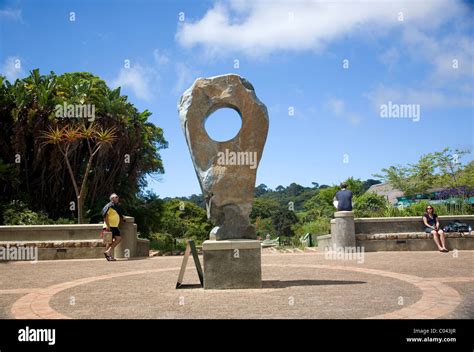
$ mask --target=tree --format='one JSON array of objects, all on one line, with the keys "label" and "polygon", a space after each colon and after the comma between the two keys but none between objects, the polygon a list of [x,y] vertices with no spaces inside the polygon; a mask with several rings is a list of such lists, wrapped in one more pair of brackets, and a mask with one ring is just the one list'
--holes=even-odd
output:
[{"label": "tree", "polygon": [[278,186],[274,189],[278,192],[283,192],[285,191],[285,187],[284,187],[281,185]]},{"label": "tree", "polygon": [[418,163],[405,166],[397,165],[382,169],[383,174],[377,174],[373,176],[383,179],[386,182],[388,182],[395,188],[403,191],[405,195],[411,195],[419,193],[425,193],[429,188],[433,187],[435,178],[433,176],[435,165],[435,161],[428,156],[430,155],[424,155],[419,159]]},{"label": "tree", "polygon": [[274,214],[272,218],[273,227],[279,236],[292,236],[293,234],[292,226],[297,223],[298,223],[298,219],[294,212],[284,208],[285,209],[281,209]]},{"label": "tree", "polygon": [[[87,182],[94,158],[101,149],[103,150],[112,144],[116,138],[116,133],[114,127],[104,130],[93,123],[88,126],[71,124],[63,127],[50,128],[49,131],[44,131],[41,137],[44,139],[43,145],[51,144],[57,146],[64,158],[76,194],[78,215],[78,224],[84,223],[83,210],[83,206],[85,201]],[[86,141],[89,153],[86,166],[81,178],[74,174],[70,161],[70,154],[78,145],[82,140]]]},{"label": "tree", "polygon": [[126,213],[135,218],[135,223],[139,224],[138,229],[140,237],[151,238],[152,234],[160,232],[162,229],[162,218],[164,210],[164,201],[158,197],[159,196],[152,192],[148,192],[143,194],[141,193],[133,198],[127,198],[121,202],[121,206]]},{"label": "tree", "polygon": [[470,191],[471,195],[474,189],[474,161],[470,161],[467,165],[464,166],[462,170],[460,170],[457,180],[461,185],[466,185],[466,186]]},{"label": "tree", "polygon": [[258,218],[263,219],[270,218],[277,212],[279,208],[279,204],[276,200],[270,199],[260,198],[256,198],[253,203],[252,210],[250,214],[250,219],[254,221]]},{"label": "tree", "polygon": [[381,181],[373,179],[367,179],[367,180],[363,182],[363,192],[365,192],[373,185],[382,183],[381,182]]},{"label": "tree", "polygon": [[255,197],[259,197],[263,195],[269,191],[269,188],[264,184],[260,184],[259,186],[255,187],[254,194]]},{"label": "tree", "polygon": [[304,203],[304,207],[308,213],[308,220],[314,220],[318,218],[331,218],[335,210],[333,203],[333,199],[336,193],[339,188],[336,185],[331,187],[323,188],[324,189],[319,188],[318,192],[312,197]]},{"label": "tree", "polygon": [[463,186],[469,188],[469,177],[465,178],[469,173],[469,166],[461,163],[460,158],[469,152],[460,150],[451,151],[448,147],[439,152],[429,153],[421,156],[417,163],[406,166],[397,165],[382,169],[382,175],[373,175],[391,184],[396,188],[404,192],[405,195],[413,195],[419,193],[425,193],[431,188],[438,186],[444,187],[448,186],[459,190],[462,195],[466,197],[466,192],[461,190]]},{"label": "tree", "polygon": [[354,196],[357,196],[362,194],[363,192],[364,194],[364,182],[363,182],[359,179],[354,179],[352,176],[345,181],[343,182],[347,184],[349,190],[351,190]]},{"label": "tree", "polygon": [[425,193],[431,188],[435,185],[436,177],[434,174],[436,166],[436,162],[430,154],[428,154],[420,157],[419,161],[415,164],[409,164],[408,172],[410,173],[409,182],[413,193]]},{"label": "tree", "polygon": [[[115,192],[120,193],[122,201],[128,198],[133,199],[147,184],[148,177],[156,177],[165,172],[159,150],[168,147],[162,129],[148,121],[151,114],[148,110],[140,111],[129,101],[127,96],[121,95],[120,88],[111,90],[101,78],[85,72],[66,73],[58,76],[53,72],[42,76],[37,69],[32,71],[28,77],[10,82],[0,75],[0,157],[5,165],[12,165],[18,182],[13,183],[0,176],[0,188],[2,192],[2,201],[20,199],[34,212],[46,211],[51,218],[76,216],[69,209],[69,204],[77,195],[62,153],[55,145],[41,145],[45,141],[40,138],[43,132],[56,127],[61,128],[72,122],[83,122],[87,127],[92,121],[77,117],[69,118],[56,116],[57,106],[70,105],[90,105],[95,107],[95,124],[103,130],[115,129],[118,138],[114,141],[114,147],[105,152],[99,151],[94,158],[94,166],[89,169],[84,199],[84,217],[95,217],[110,193]],[[86,140],[81,140],[76,146],[69,150],[69,160],[72,168],[77,175],[84,175],[90,154]]]},{"label": "tree", "polygon": [[406,167],[402,167],[400,164],[395,166],[391,166],[387,168],[382,168],[382,174],[374,174],[374,176],[383,180],[384,182],[389,183],[396,189],[401,190],[404,194],[408,195],[409,194],[413,194],[414,190],[408,180],[409,176],[409,171]]},{"label": "tree", "polygon": [[300,185],[295,183],[291,183],[286,189],[286,191],[287,195],[291,197],[295,197],[299,195],[304,191],[304,187]]},{"label": "tree", "polygon": [[436,183],[441,186],[448,186],[456,190],[459,195],[464,198],[467,198],[474,187],[474,177],[473,166],[474,162],[472,160],[469,164],[463,165],[460,160],[464,155],[468,154],[468,151],[456,149],[453,153],[449,148],[446,148],[442,151],[428,155],[435,160],[435,165],[439,171],[439,175]]},{"label": "tree", "polygon": [[270,235],[274,233],[273,223],[271,218],[263,218],[257,217],[255,220],[254,224],[257,235],[265,239],[266,235],[270,233]]},{"label": "tree", "polygon": [[176,238],[194,238],[202,240],[207,239],[213,225],[208,221],[206,211],[198,206],[190,202],[177,199],[173,199],[164,203],[161,225],[161,232],[167,233]]},{"label": "tree", "polygon": [[[0,181],[6,184],[6,183],[13,184],[19,184],[18,176],[16,170],[15,165],[13,164],[8,164],[4,163],[2,159],[0,159]],[[1,193],[4,194],[3,192],[4,191],[6,187],[5,186]]]}]

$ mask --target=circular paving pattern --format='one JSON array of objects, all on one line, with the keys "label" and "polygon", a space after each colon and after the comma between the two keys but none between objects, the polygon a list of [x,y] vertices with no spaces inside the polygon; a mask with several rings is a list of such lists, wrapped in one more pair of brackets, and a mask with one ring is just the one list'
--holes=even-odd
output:
[{"label": "circular paving pattern", "polygon": [[[129,271],[95,276],[64,282],[39,289],[20,289],[18,293],[30,292],[16,301],[11,308],[12,317],[20,319],[115,318],[325,318],[379,318],[383,319],[414,318],[429,319],[442,317],[452,312],[461,303],[461,297],[456,290],[448,286],[444,282],[463,282],[474,281],[473,277],[461,277],[425,278],[383,270],[341,265],[291,264],[263,264],[263,288],[255,290],[204,290],[195,284],[179,290],[174,289],[179,267]],[[190,266],[185,277],[186,282],[198,283]]]}]

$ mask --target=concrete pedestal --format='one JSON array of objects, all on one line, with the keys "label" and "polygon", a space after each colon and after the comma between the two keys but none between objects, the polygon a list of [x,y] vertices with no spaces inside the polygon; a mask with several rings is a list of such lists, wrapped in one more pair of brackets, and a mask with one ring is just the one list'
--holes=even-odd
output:
[{"label": "concrete pedestal", "polygon": [[224,240],[218,241],[208,240],[203,243],[204,269],[204,289],[232,289],[261,288],[261,246],[260,241],[252,240],[239,240]]},{"label": "concrete pedestal", "polygon": [[114,250],[114,257],[119,258],[127,258],[136,257],[137,253],[137,226],[134,222],[134,217],[125,216],[125,222],[121,222],[119,229],[120,229],[122,240],[117,246]]},{"label": "concrete pedestal", "polygon": [[334,214],[335,218],[331,222],[331,245],[339,248],[342,247],[356,247],[355,231],[354,214],[352,211],[339,211]]}]

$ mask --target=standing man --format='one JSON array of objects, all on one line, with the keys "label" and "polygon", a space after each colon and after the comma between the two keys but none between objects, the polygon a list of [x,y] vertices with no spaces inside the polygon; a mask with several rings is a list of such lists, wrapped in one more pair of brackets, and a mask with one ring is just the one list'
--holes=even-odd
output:
[{"label": "standing man", "polygon": [[117,194],[114,193],[109,196],[110,202],[106,204],[102,211],[102,215],[104,220],[103,228],[107,231],[112,232],[112,243],[108,243],[105,250],[104,255],[107,261],[114,261],[116,260],[111,254],[114,249],[121,241],[121,236],[119,228],[120,221],[125,221],[124,218],[123,213],[119,205],[119,198]]},{"label": "standing man", "polygon": [[338,211],[352,211],[352,197],[353,195],[351,191],[347,189],[347,184],[343,183],[342,182],[341,186],[341,190],[338,191],[335,196],[334,199],[337,203],[336,207]]}]

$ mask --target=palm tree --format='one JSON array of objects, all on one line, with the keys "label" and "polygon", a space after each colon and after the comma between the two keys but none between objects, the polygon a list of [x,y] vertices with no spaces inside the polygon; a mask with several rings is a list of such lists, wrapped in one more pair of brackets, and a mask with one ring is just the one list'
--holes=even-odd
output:
[{"label": "palm tree", "polygon": [[[73,185],[77,200],[78,220],[79,224],[84,223],[83,208],[87,192],[87,182],[91,169],[94,158],[100,150],[112,145],[116,138],[116,128],[103,129],[93,123],[88,126],[84,124],[80,125],[76,124],[70,124],[61,128],[57,126],[54,128],[50,127],[49,130],[42,133],[43,146],[50,144],[57,146],[63,156]],[[70,162],[70,153],[76,148],[81,141],[85,141],[87,145],[87,149],[89,154],[86,166],[80,183],[76,176]]]},{"label": "palm tree", "polygon": [[[15,169],[17,185],[0,177],[0,188],[2,192],[0,203],[8,200],[21,199],[34,211],[47,211],[51,218],[69,217],[74,210],[64,205],[79,195],[84,210],[82,218],[93,217],[100,217],[101,204],[113,190],[120,189],[125,198],[133,199],[147,183],[148,176],[163,174],[164,170],[160,150],[167,147],[167,142],[160,127],[149,122],[151,112],[138,110],[121,92],[120,88],[110,89],[105,82],[98,77],[86,72],[40,75],[38,70],[32,70],[29,76],[11,83],[0,75],[0,158]],[[86,184],[81,193],[82,180],[90,157],[95,151],[96,139],[73,137],[74,133],[68,133],[69,137],[75,140],[68,148],[67,152],[69,167],[65,161],[64,153],[66,147],[65,140],[60,142],[62,150],[54,145],[45,146],[46,139],[41,138],[45,131],[60,130],[66,123],[74,121],[90,125],[86,119],[57,118],[56,107],[65,103],[75,105],[95,105],[95,123],[101,126],[102,130],[115,129],[116,135],[121,137],[114,140],[114,148],[105,153],[103,146],[95,155],[86,177]],[[78,184],[74,187],[70,170],[74,171]]]}]

